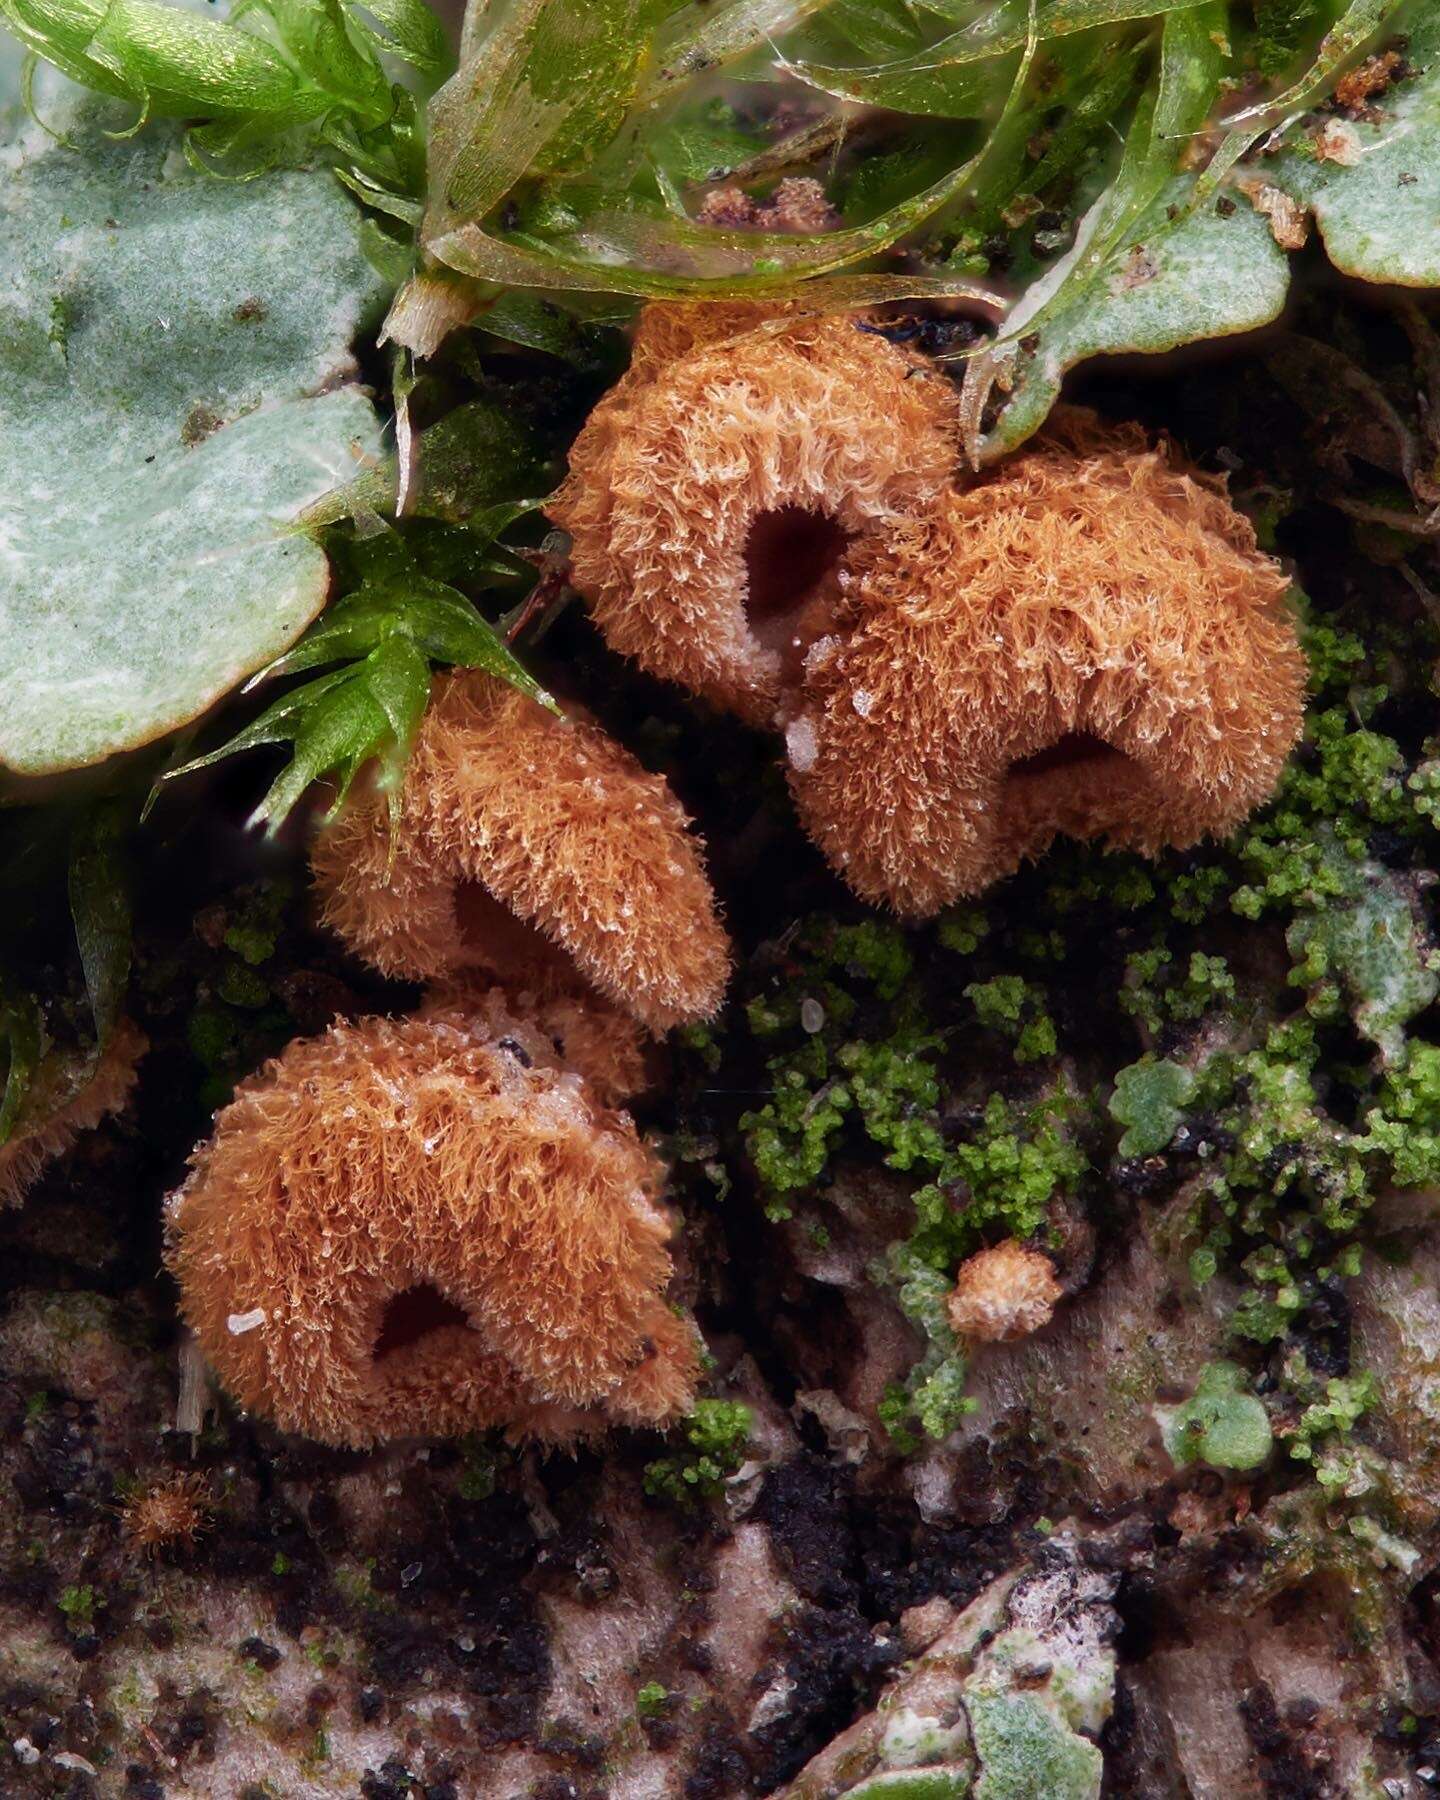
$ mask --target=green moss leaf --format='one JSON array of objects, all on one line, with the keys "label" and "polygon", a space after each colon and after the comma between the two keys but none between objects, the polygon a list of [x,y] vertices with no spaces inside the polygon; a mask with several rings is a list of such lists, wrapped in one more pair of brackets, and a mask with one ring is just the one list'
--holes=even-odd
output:
[{"label": "green moss leaf", "polygon": [[435,13],[421,0],[344,0],[346,14],[361,21],[372,19],[378,23],[384,38],[404,59],[423,74],[436,75],[446,70],[454,63],[444,29]]},{"label": "green moss leaf", "polygon": [[1174,1062],[1145,1059],[1119,1071],[1109,1108],[1112,1117],[1127,1128],[1119,1144],[1122,1157],[1153,1156],[1167,1147],[1183,1117],[1183,1108],[1195,1095],[1197,1080],[1192,1071]]},{"label": "green moss leaf", "polygon": [[728,1477],[740,1468],[753,1424],[752,1410],[743,1403],[710,1398],[698,1400],[692,1413],[676,1427],[689,1449],[646,1464],[643,1477],[645,1491],[652,1496],[668,1498],[683,1505],[720,1494]]},{"label": "green moss leaf", "polygon": [[1247,1470],[1259,1467],[1269,1458],[1274,1440],[1264,1404],[1246,1390],[1247,1376],[1237,1364],[1219,1361],[1204,1368],[1191,1398],[1176,1408],[1156,1408],[1167,1453],[1179,1468],[1198,1462],[1219,1468]]},{"label": "green moss leaf", "polygon": [[889,58],[883,65],[853,69],[831,68],[800,62],[795,72],[811,85],[852,102],[884,106],[911,113],[970,118],[993,90],[994,76],[988,64],[1022,49],[1031,34],[1043,41],[1121,21],[1146,18],[1195,7],[1199,0],[1047,0],[1032,9],[1009,0],[940,42],[904,58]]},{"label": "green moss leaf", "polygon": [[476,667],[511,683],[539,703],[556,708],[494,630],[458,591],[413,572],[363,587],[334,606],[294,649],[263,672],[266,679],[344,661],[344,665],[285,693],[239,734],[213,751],[166,774],[173,780],[241,751],[282,742],[293,743],[293,755],[254,812],[251,822],[277,831],[307,788],[328,773],[337,776],[338,790],[332,813],[342,804],[359,769],[376,757],[394,816],[413,740],[429,698],[432,661]]},{"label": "green moss leaf", "polygon": [[1376,119],[1327,122],[1323,142],[1330,154],[1316,155],[1316,139],[1308,130],[1298,134],[1285,154],[1267,167],[1267,176],[1311,208],[1331,260],[1345,272],[1369,281],[1427,287],[1440,285],[1440,63],[1440,12],[1432,5],[1420,5],[1396,22],[1409,31],[1405,59],[1413,72],[1376,99]]},{"label": "green moss leaf", "polygon": [[1107,244],[1095,242],[1103,222],[1095,211],[1082,222],[1074,249],[1021,303],[1006,325],[1006,342],[1013,341],[1012,394],[994,431],[983,440],[982,454],[987,459],[1014,448],[1044,422],[1067,370],[1095,354],[1160,353],[1184,344],[1251,330],[1278,317],[1288,288],[1288,264],[1262,216],[1226,198],[1191,212],[1192,180],[1182,175],[1170,182]]},{"label": "green moss leaf", "polygon": [[291,522],[380,448],[371,405],[346,378],[351,337],[384,297],[360,251],[352,207],[323,171],[279,171],[239,185],[189,171],[168,128],[117,144],[81,115],[76,150],[50,142],[32,127],[12,147],[0,214],[0,263],[8,275],[0,312],[0,488],[6,496],[0,581],[0,680],[7,698],[0,724],[0,763],[27,774],[85,765],[175,730],[286,648],[323,606],[329,578],[324,553]]}]

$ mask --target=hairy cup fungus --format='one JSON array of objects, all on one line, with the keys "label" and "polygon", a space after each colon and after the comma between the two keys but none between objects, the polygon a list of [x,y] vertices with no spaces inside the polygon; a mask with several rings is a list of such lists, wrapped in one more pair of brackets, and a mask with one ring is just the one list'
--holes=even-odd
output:
[{"label": "hairy cup fungus", "polygon": [[240,1087],[171,1203],[168,1260],[181,1285],[183,1310],[217,1376],[242,1404],[325,1442],[358,1447],[417,1432],[448,1435],[504,1425],[514,1437],[563,1443],[612,1423],[658,1425],[686,1410],[699,1364],[694,1329],[666,1303],[669,1224],[657,1206],[662,1171],[625,1116],[597,1105],[578,1076],[557,1067],[545,1039],[515,1019],[498,1040],[479,1037],[468,1013],[438,1013],[397,1021],[370,1019],[297,1042]]},{"label": "hairy cup fungus", "polygon": [[860,895],[920,917],[1011,872],[1061,833],[1152,853],[1230,831],[1271,791],[1300,729],[1306,668],[1284,602],[1287,580],[1218,486],[1146,442],[1138,428],[1102,426],[1091,414],[1068,411],[1036,446],[898,529],[855,570],[831,641],[812,654],[790,731],[792,792],[807,830]]},{"label": "hairy cup fungus", "polygon": [[571,536],[571,574],[611,646],[646,668],[756,722],[769,723],[812,642],[827,635],[853,565],[886,544],[898,517],[933,501],[950,483],[956,442],[954,391],[928,364],[847,318],[781,314],[735,306],[652,306],[642,320],[631,369],[594,411],[571,451],[570,474],[548,511]]},{"label": "hairy cup fungus", "polygon": [[658,1031],[716,1011],[729,974],[729,948],[688,822],[669,788],[592,724],[551,714],[505,683],[474,669],[439,676],[409,764],[394,832],[384,795],[358,795],[316,839],[311,858],[326,924],[383,973],[427,981],[481,977],[551,998],[591,989]]},{"label": "hairy cup fungus", "polygon": [[1043,1254],[1012,1239],[974,1254],[961,1265],[947,1305],[951,1326],[958,1336],[976,1342],[1004,1342],[1027,1336],[1047,1323],[1063,1292],[1050,1259]]},{"label": "hairy cup fungus", "polygon": [[143,1034],[126,1020],[121,1020],[105,1045],[92,1072],[79,1087],[72,1087],[73,1068],[62,1060],[44,1064],[26,1095],[26,1102],[16,1128],[0,1148],[0,1207],[19,1205],[42,1169],[68,1149],[79,1135],[125,1107],[136,1082],[139,1063],[148,1046]]}]

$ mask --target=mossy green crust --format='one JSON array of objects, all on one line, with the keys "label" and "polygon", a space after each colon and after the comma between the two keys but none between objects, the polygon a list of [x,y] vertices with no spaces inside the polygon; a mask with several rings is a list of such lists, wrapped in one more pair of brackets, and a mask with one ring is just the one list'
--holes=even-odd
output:
[{"label": "mossy green crust", "polygon": [[970,984],[964,991],[974,1004],[979,1023],[986,1028],[999,1031],[1013,1040],[1015,1060],[1019,1063],[1033,1062],[1054,1053],[1057,1047],[1055,1027],[1044,1006],[1044,987],[1016,975],[1003,975],[986,982]]},{"label": "mossy green crust", "polygon": [[[892,1245],[875,1277],[894,1285],[901,1307],[928,1339],[929,1349],[904,1388],[889,1395],[881,1407],[889,1427],[908,1442],[907,1420],[932,1436],[943,1437],[965,1413],[964,1364],[942,1306],[958,1262],[989,1238],[1034,1236],[1044,1225],[1053,1200],[1076,1189],[1088,1165],[1073,1128],[1090,1111],[1054,1068],[1055,1024],[1043,1007],[1042,984],[1012,974],[967,984],[957,979],[964,963],[923,976],[901,930],[871,921],[853,927],[815,918],[802,929],[794,947],[806,958],[800,977],[751,1001],[746,1016],[756,1038],[785,1044],[767,1062],[772,1099],[740,1120],[774,1219],[792,1215],[792,1196],[814,1190],[845,1133],[856,1131],[880,1152],[884,1166],[916,1177],[914,1230]],[[1042,1065],[1022,1093],[991,1092],[960,1121],[941,1114],[951,1084],[946,1061],[955,1026],[938,1027],[931,1017],[936,979],[961,1010],[956,1025],[970,1036],[978,1025],[994,1035],[1016,1065]],[[940,944],[978,943],[983,934],[949,919],[938,928]]]},{"label": "mossy green crust", "polygon": [[1127,1128],[1118,1146],[1121,1156],[1150,1156],[1167,1148],[1183,1118],[1183,1108],[1194,1096],[1197,1083],[1193,1071],[1179,1063],[1147,1058],[1118,1072],[1109,1108],[1112,1117]]},{"label": "mossy green crust", "polygon": [[983,1770],[975,1789],[976,1800],[1091,1800],[1099,1794],[1104,1762],[1099,1748],[1062,1725],[1040,1702],[1024,1694],[969,1695],[967,1708]]},{"label": "mossy green crust", "polygon": [[1177,975],[1170,951],[1161,945],[1133,954],[1126,963],[1125,988],[1120,997],[1120,1004],[1152,1032],[1159,1032],[1167,1023],[1198,1020],[1214,1007],[1232,1003],[1236,996],[1235,980],[1224,957],[1193,951],[1183,973]]},{"label": "mossy green crust", "polygon": [[740,1468],[753,1422],[752,1410],[742,1403],[713,1399],[700,1399],[691,1414],[677,1429],[688,1448],[648,1464],[643,1474],[646,1493],[685,1505],[719,1494],[726,1478]]},{"label": "mossy green crust", "polygon": [[969,1770],[937,1768],[885,1772],[871,1778],[849,1792],[845,1800],[963,1800],[973,1792]]}]

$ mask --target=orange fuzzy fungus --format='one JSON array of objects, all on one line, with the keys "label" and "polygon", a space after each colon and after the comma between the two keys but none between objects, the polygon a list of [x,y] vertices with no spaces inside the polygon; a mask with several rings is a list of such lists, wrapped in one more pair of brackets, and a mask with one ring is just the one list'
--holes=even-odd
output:
[{"label": "orange fuzzy fungus", "polygon": [[92,1129],[107,1116],[123,1110],[134,1087],[140,1061],[148,1047],[142,1032],[123,1019],[113,1032],[89,1078],[77,1087],[73,1086],[73,1065],[58,1059],[52,1064],[44,1064],[27,1092],[19,1123],[0,1149],[0,1207],[19,1205],[44,1166],[66,1152],[82,1132]]},{"label": "orange fuzzy fungus", "polygon": [[1063,1292],[1048,1257],[1012,1239],[973,1255],[962,1264],[947,1303],[950,1323],[957,1335],[972,1341],[1012,1341],[1029,1335],[1048,1322]]},{"label": "orange fuzzy fungus", "polygon": [[198,1473],[182,1473],[156,1483],[128,1498],[121,1510],[122,1527],[131,1542],[151,1556],[167,1548],[189,1548],[208,1527],[211,1515],[210,1490],[205,1477]]},{"label": "orange fuzzy fungus", "polygon": [[899,515],[934,500],[949,483],[955,456],[955,397],[946,378],[850,318],[777,313],[756,308],[655,306],[642,318],[631,369],[595,409],[571,451],[570,474],[548,511],[571,536],[571,573],[611,646],[649,670],[758,723],[768,723],[812,642],[826,634],[855,564],[885,544]]},{"label": "orange fuzzy fungus", "polygon": [[482,1039],[465,1013],[334,1026],[319,1038],[297,1041],[239,1088],[170,1208],[169,1263],[180,1284],[184,1312],[218,1377],[242,1404],[326,1443],[362,1447],[396,1435],[452,1435],[504,1425],[513,1437],[560,1442],[599,1432],[608,1423],[658,1425],[687,1409],[699,1364],[694,1329],[666,1304],[669,1224],[657,1205],[663,1172],[625,1117],[598,1106],[578,1076],[558,1070],[546,1040],[514,1020],[501,1041]]},{"label": "orange fuzzy fungus", "polygon": [[1148,445],[1138,428],[1102,426],[1091,414],[1068,411],[1036,446],[872,546],[845,595],[833,636],[810,654],[803,695],[788,726],[791,788],[806,829],[862,897],[920,918],[1012,872],[1062,833],[1151,853],[1229,832],[1271,791],[1300,729],[1306,669],[1284,601],[1287,580],[1217,484]]},{"label": "orange fuzzy fungus", "polygon": [[586,984],[657,1031],[716,1011],[729,975],[729,948],[687,819],[663,779],[650,774],[592,723],[556,717],[502,681],[472,669],[439,676],[410,761],[393,842],[386,800],[378,793],[357,796],[316,839],[311,856],[325,923],[383,973],[425,980],[480,974],[548,994],[569,993]]}]

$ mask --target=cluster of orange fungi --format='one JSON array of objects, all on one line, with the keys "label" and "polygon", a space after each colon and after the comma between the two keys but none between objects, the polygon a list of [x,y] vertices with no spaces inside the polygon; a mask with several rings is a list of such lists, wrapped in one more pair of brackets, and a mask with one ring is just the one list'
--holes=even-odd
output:
[{"label": "cluster of orange fungi", "polygon": [[[862,897],[919,917],[995,881],[1064,833],[1152,851],[1230,829],[1271,789],[1300,725],[1304,667],[1283,603],[1285,580],[1218,485],[1129,428],[1062,411],[1037,442],[980,480],[959,475],[954,388],[934,367],[860,318],[655,306],[640,323],[631,370],[590,417],[551,515],[571,534],[573,575],[609,645],[706,700],[784,735],[793,797],[806,829]],[[695,1328],[673,1304],[663,1170],[620,1106],[646,1085],[647,1034],[714,1014],[728,979],[731,954],[689,824],[668,788],[577,712],[561,719],[483,672],[439,677],[392,823],[386,795],[362,792],[315,841],[313,864],[323,921],[379,971],[426,984],[414,1016],[343,1024],[289,1049],[242,1085],[170,1206],[169,1257],[203,1353],[235,1397],[284,1426],[336,1444],[501,1426],[516,1436],[563,1443],[617,1422],[660,1425],[689,1406],[700,1366]],[[1047,1257],[1007,1242],[965,1264],[949,1307],[955,1332],[971,1340],[1005,1340],[1044,1325],[1061,1293]]]},{"label": "cluster of orange fungi", "polygon": [[619,1105],[646,1085],[646,1035],[716,1011],[729,975],[730,951],[688,822],[667,787],[581,716],[558,717],[486,673],[465,670],[439,678],[407,772],[395,826],[383,794],[362,794],[315,841],[312,860],[322,919],[379,971],[429,984],[416,1016],[334,1025],[318,1039],[297,1041],[238,1088],[170,1206],[169,1259],[202,1352],[232,1395],[282,1426],[334,1444],[361,1446],[418,1431],[453,1435],[500,1426],[516,1437],[567,1443],[616,1422],[658,1426],[686,1411],[700,1366],[695,1326],[668,1302],[670,1222],[662,1207],[664,1170]]},{"label": "cluster of orange fungi", "polygon": [[1152,853],[1228,832],[1271,791],[1300,727],[1306,670],[1284,602],[1286,579],[1219,485],[1130,427],[1062,408],[1037,441],[979,480],[959,478],[955,392],[943,375],[860,318],[765,314],[741,307],[652,308],[641,324],[633,367],[594,411],[572,452],[570,477],[549,510],[571,536],[574,579],[609,643],[652,672],[785,737],[789,780],[801,821],[837,871],[864,899],[922,918],[1010,873],[1061,833]]}]

